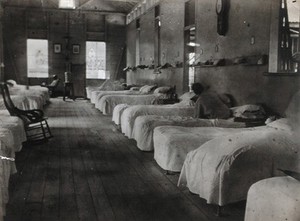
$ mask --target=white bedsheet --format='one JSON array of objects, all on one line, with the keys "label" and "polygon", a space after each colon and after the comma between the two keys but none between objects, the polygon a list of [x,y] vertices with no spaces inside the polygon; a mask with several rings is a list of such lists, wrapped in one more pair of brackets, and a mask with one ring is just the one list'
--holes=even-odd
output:
[{"label": "white bedsheet", "polygon": [[300,151],[298,134],[290,130],[276,128],[269,126],[257,127],[252,131],[245,131],[215,138],[205,143],[195,150],[188,153],[181,172],[179,180],[179,185],[186,185],[190,191],[207,200],[208,204],[217,204],[221,206],[246,199],[247,193],[251,185],[258,181],[272,176],[281,175],[277,169],[279,168],[296,171],[300,170],[299,160],[300,158]]},{"label": "white bedsheet", "polygon": [[13,142],[14,150],[15,152],[20,151],[22,147],[22,143],[26,141],[26,135],[23,122],[20,118],[11,116],[3,115],[2,116],[0,112],[0,127],[2,128],[9,129],[11,132],[13,136]]},{"label": "white bedsheet", "polygon": [[95,91],[91,92],[91,103],[95,104],[96,109],[99,105],[98,103],[101,98],[106,95],[136,95],[141,93],[138,91],[122,90],[118,91]]},{"label": "white bedsheet", "polygon": [[140,116],[135,119],[132,136],[137,142],[137,146],[140,150],[147,151],[151,151],[154,149],[153,144],[153,131],[155,127],[162,126],[172,126],[195,127],[245,127],[244,123],[233,122],[233,119],[224,120],[210,119],[202,119],[190,117],[174,116],[167,116],[149,115],[144,116]]},{"label": "white bedsheet", "polygon": [[[164,169],[169,171],[180,172],[182,168],[184,161],[186,157],[189,152],[196,149],[201,145],[208,141],[217,137],[224,136],[231,134],[238,133],[242,130],[248,130],[246,131],[254,130],[254,128],[226,128],[227,127],[234,127],[234,124],[231,122],[226,123],[224,119],[219,125],[221,127],[209,127],[209,121],[203,121],[203,126],[199,127],[192,127],[170,126],[164,126],[156,127],[154,130],[153,140],[154,144],[154,158],[160,167]],[[240,127],[240,123],[236,126]]]},{"label": "white bedsheet", "polygon": [[[20,109],[25,110],[34,109],[32,108],[38,106],[38,104],[33,100],[27,100],[29,99],[24,96],[16,95],[11,95],[11,99],[15,106]],[[4,101],[1,95],[0,100],[0,110],[6,110],[6,105],[5,107]]]},{"label": "white bedsheet", "polygon": [[137,105],[131,106],[125,109],[122,114],[121,117],[121,127],[122,133],[123,133],[129,138],[133,138],[132,133],[134,125],[135,120],[138,116],[149,115],[173,116],[175,116],[192,117],[194,113],[194,107],[192,106],[184,105],[180,105],[180,102],[179,104],[167,105]]},{"label": "white bedsheet", "polygon": [[300,221],[300,181],[288,176],[283,177],[275,177],[267,179],[262,180],[252,185],[248,193],[247,200],[246,212],[245,217],[245,221],[281,221],[285,220],[292,221]]},{"label": "white bedsheet", "polygon": [[138,94],[140,95],[106,95],[101,98],[98,103],[98,106],[95,107],[100,110],[103,114],[108,115],[112,114],[113,110],[116,105],[126,103],[124,104],[135,105],[149,105],[153,103],[158,99],[165,96],[164,94],[148,94],[142,95]]},{"label": "white bedsheet", "polygon": [[13,85],[15,86],[9,86],[9,91],[11,95],[21,95],[31,97],[29,96],[35,97],[39,97],[41,103],[44,105],[48,102],[50,98],[49,95],[49,90],[47,87],[35,86],[17,85]]},{"label": "white bedsheet", "polygon": [[130,106],[131,105],[125,104],[118,104],[118,106],[117,104],[113,110],[112,119],[112,120],[115,124],[115,125],[119,126],[121,123],[121,116],[124,110]]},{"label": "white bedsheet", "polygon": [[[10,175],[16,172],[16,170],[15,163],[11,161],[0,159],[0,219],[4,217],[5,215],[5,208],[9,198],[8,189]],[[0,129],[0,156],[12,158],[15,158],[14,143],[13,135],[11,131],[9,129],[1,128]]]}]

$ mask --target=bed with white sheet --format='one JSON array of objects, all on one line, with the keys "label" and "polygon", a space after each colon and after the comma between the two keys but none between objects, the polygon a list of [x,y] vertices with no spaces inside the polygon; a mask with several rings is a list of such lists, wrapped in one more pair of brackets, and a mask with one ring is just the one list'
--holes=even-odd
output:
[{"label": "bed with white sheet", "polygon": [[137,146],[140,150],[145,151],[151,151],[154,149],[153,142],[153,134],[154,128],[161,126],[170,126],[193,127],[245,127],[244,123],[233,122],[233,118],[227,120],[215,119],[203,119],[190,117],[174,116],[145,115],[147,116],[140,116],[135,119],[134,125],[132,133],[132,137],[137,141]]},{"label": "bed with white sheet", "polygon": [[95,104],[97,108],[99,100],[104,96],[107,95],[136,95],[140,94],[139,90],[119,90],[117,91],[95,91],[91,92],[91,97],[90,99],[91,103]]},{"label": "bed with white sheet", "polygon": [[17,172],[16,171],[15,162],[8,159],[14,159],[15,157],[15,151],[18,151],[14,148],[16,147],[14,141],[13,134],[10,129],[2,128],[0,126],[0,219],[4,217],[5,215],[5,208],[9,198],[8,188],[10,175]]},{"label": "bed with white sheet", "polygon": [[46,87],[42,87],[38,85],[29,86],[25,85],[21,85],[17,84],[14,80],[7,80],[9,88],[10,94],[13,95],[17,95],[32,96],[32,98],[40,99],[40,104],[41,102],[43,106],[44,105],[48,102],[50,98],[49,93],[49,89]]},{"label": "bed with white sheet", "polygon": [[275,126],[270,125],[251,131],[245,131],[213,139],[205,143],[195,150],[187,154],[181,173],[179,183],[188,187],[190,191],[207,200],[208,204],[216,204],[221,206],[246,199],[248,189],[254,183],[262,179],[270,177],[278,174],[277,168],[282,168],[296,171],[300,169],[299,161],[300,157],[300,150],[298,141],[295,139],[298,135],[289,130],[280,129]]},{"label": "bed with white sheet", "polygon": [[166,126],[160,126],[155,128],[153,136],[154,158],[159,166],[165,170],[170,171],[176,172],[180,172],[182,168],[184,161],[186,157],[189,152],[196,149],[201,145],[208,141],[213,139],[217,137],[238,133],[242,130],[246,130],[248,131],[256,129],[254,128],[245,128],[245,125],[243,124],[233,122],[224,120],[218,120],[214,123],[212,119],[210,123],[218,126],[216,127],[209,126],[209,120],[202,121],[203,125],[199,127]]},{"label": "bed with white sheet", "polygon": [[14,142],[14,150],[16,151],[20,151],[22,147],[22,143],[26,141],[26,135],[23,122],[20,118],[8,115],[6,115],[0,112],[0,127],[2,128],[9,129],[11,132],[13,136]]},{"label": "bed with white sheet", "polygon": [[152,115],[140,116],[135,119],[134,125],[132,133],[132,137],[137,141],[137,147],[144,151],[149,151],[153,150],[153,131],[155,127],[162,126],[168,126],[175,125],[173,126],[196,127],[245,127],[246,125],[245,123],[241,123],[235,122],[233,117],[240,117],[247,115],[247,118],[249,118],[251,113],[252,120],[255,117],[265,118],[265,112],[263,108],[259,105],[249,104],[231,108],[233,114],[232,118],[225,120],[217,119],[213,120],[196,118],[191,117],[173,116],[166,116]]},{"label": "bed with white sheet", "polygon": [[194,193],[207,200],[208,203],[222,205],[246,199],[248,189],[254,183],[260,180],[274,176],[283,174],[277,169],[296,171],[300,171],[300,139],[299,134],[300,130],[299,126],[300,118],[300,91],[292,99],[286,111],[287,118],[278,119],[262,127],[256,128],[252,131],[245,131],[213,139],[205,143],[189,153],[186,158],[180,175],[179,184],[185,185]]},{"label": "bed with white sheet", "polygon": [[141,87],[139,91],[141,93],[134,95],[106,95],[102,97],[96,105],[96,108],[100,110],[103,114],[107,115],[108,114],[112,114],[113,112],[114,107],[118,105],[118,104],[139,105],[149,105],[155,103],[157,103],[158,100],[166,98],[169,94],[169,92],[172,88],[167,86],[163,87],[156,88],[156,85],[146,85],[142,87]]},{"label": "bed with white sheet", "polygon": [[292,221],[300,221],[300,181],[292,177],[288,176],[283,176],[281,177],[274,177],[262,180],[252,185],[248,191],[247,202],[245,217],[245,221],[281,221],[285,220]]},{"label": "bed with white sheet", "polygon": [[90,86],[86,87],[86,92],[88,100],[89,99],[91,99],[92,93],[95,91],[115,91],[124,90],[124,82],[122,80],[118,81],[113,81],[109,79],[107,79],[99,86]]},{"label": "bed with white sheet", "polygon": [[[11,99],[15,106],[16,107],[22,110],[37,109],[35,108],[39,106],[38,104],[35,100],[29,99],[25,96],[19,95],[10,95]],[[6,110],[6,107],[4,101],[2,97],[2,95],[0,95],[0,110]]]},{"label": "bed with white sheet", "polygon": [[123,133],[129,138],[133,138],[133,134],[132,134],[134,126],[135,121],[138,116],[151,115],[172,116],[181,116],[192,117],[194,114],[194,108],[193,106],[185,105],[174,104],[172,105],[138,105],[130,106],[124,110],[121,116],[121,127],[122,133]]},{"label": "bed with white sheet", "polygon": [[190,99],[196,95],[192,92],[187,92],[180,97],[180,102],[175,104],[167,105],[120,105],[116,111],[114,111],[113,120],[116,125],[121,124],[121,128],[122,132],[129,138],[133,138],[132,135],[135,119],[139,116],[150,115],[173,116],[192,117],[194,114],[194,102]]}]

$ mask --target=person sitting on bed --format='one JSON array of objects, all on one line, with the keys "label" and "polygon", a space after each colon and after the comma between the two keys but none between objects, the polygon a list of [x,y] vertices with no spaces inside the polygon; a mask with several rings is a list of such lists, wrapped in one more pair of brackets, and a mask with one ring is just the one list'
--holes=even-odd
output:
[{"label": "person sitting on bed", "polygon": [[195,103],[199,97],[202,92],[204,91],[204,86],[203,88],[202,84],[198,83],[194,83],[193,85],[192,83],[192,90],[195,94],[195,96],[194,96],[189,100],[191,100]]},{"label": "person sitting on bed", "polygon": [[231,111],[230,109],[221,98],[223,96],[216,94],[218,93],[212,92],[204,91],[204,87],[199,83],[194,83],[196,84],[193,84],[192,88],[196,95],[192,98],[190,99],[192,100],[196,100],[195,103],[195,110],[194,117],[196,118],[217,119],[215,118],[222,119],[226,119],[230,117],[231,115]]}]

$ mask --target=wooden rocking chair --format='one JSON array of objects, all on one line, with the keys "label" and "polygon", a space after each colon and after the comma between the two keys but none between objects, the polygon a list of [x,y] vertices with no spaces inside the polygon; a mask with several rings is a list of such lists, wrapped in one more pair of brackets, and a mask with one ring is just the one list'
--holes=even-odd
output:
[{"label": "wooden rocking chair", "polygon": [[26,110],[22,110],[16,107],[15,106],[11,99],[8,88],[7,84],[3,82],[0,83],[1,92],[3,97],[4,103],[7,109],[11,116],[16,116],[20,118],[24,123],[25,130],[28,142],[37,142],[48,141],[49,138],[53,137],[50,130],[49,126],[47,122],[47,118],[44,115],[43,111],[39,109]]}]

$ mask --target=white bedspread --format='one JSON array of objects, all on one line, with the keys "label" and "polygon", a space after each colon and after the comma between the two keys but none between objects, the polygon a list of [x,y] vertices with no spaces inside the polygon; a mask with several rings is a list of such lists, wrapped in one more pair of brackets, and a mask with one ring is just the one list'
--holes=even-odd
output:
[{"label": "white bedspread", "polygon": [[98,103],[101,98],[106,95],[136,95],[141,93],[138,91],[122,90],[118,91],[92,91],[91,94],[91,103],[95,104],[96,106],[97,107],[98,107]]},{"label": "white bedspread", "polygon": [[[27,100],[29,99],[24,96],[16,95],[12,95],[11,98],[12,101],[17,108],[24,110],[32,109],[33,105],[34,107],[38,104],[32,100]],[[5,107],[4,101],[1,95],[0,100],[0,110],[6,110],[6,105]]]},{"label": "white bedspread", "polygon": [[153,103],[158,99],[165,96],[163,95],[165,94],[161,94],[157,93],[159,94],[132,95],[106,95],[102,97],[99,101],[98,106],[95,107],[100,110],[104,115],[112,114],[114,107],[119,104],[138,105],[149,105]]},{"label": "white bedspread", "polygon": [[[170,126],[164,126],[156,127],[154,130],[153,140],[154,144],[154,158],[160,167],[164,169],[169,171],[180,172],[182,168],[184,161],[186,157],[189,152],[196,149],[201,145],[208,141],[217,137],[224,136],[231,134],[238,133],[242,130],[248,130],[246,131],[254,130],[254,128],[226,128],[227,127],[234,127],[234,124],[231,122],[226,123],[224,119],[219,125],[221,127],[209,127],[209,121],[203,121],[203,126],[199,127],[192,127]],[[240,127],[240,123],[236,126]]]},{"label": "white bedspread", "polygon": [[11,132],[13,136],[13,142],[14,150],[15,152],[20,151],[22,147],[22,143],[26,141],[26,135],[23,122],[20,118],[11,116],[1,115],[1,112],[0,115],[0,127],[2,128],[9,129]]},{"label": "white bedspread", "polygon": [[300,181],[288,176],[282,177],[275,177],[267,179],[262,180],[252,185],[248,193],[246,211],[245,217],[245,221],[282,221],[286,220],[291,221],[300,221]]},{"label": "white bedspread", "polygon": [[179,180],[179,185],[186,185],[190,191],[207,200],[207,203],[216,204],[222,206],[229,203],[245,200],[250,186],[257,181],[273,176],[279,175],[277,168],[279,168],[296,171],[300,171],[299,158],[300,160],[299,134],[287,129],[276,128],[269,126],[263,126],[250,131],[245,131],[215,138],[205,143],[195,150],[188,153],[181,172]]},{"label": "white bedspread", "polygon": [[121,116],[124,110],[130,106],[131,105],[125,104],[119,104],[117,105],[116,105],[113,111],[112,117],[112,121],[116,124],[114,125],[118,125],[118,127],[121,123]]},{"label": "white bedspread", "polygon": [[[16,170],[15,163],[11,161],[0,159],[0,212],[0,220],[4,215],[5,217],[5,207],[8,201],[9,197],[8,191],[9,179],[11,174],[16,172]],[[15,158],[14,143],[13,135],[11,131],[9,129],[1,128],[0,129],[0,156],[12,158]]]},{"label": "white bedspread", "polygon": [[144,116],[140,116],[135,119],[132,136],[137,142],[137,147],[144,151],[151,151],[154,149],[153,144],[153,131],[155,127],[162,126],[170,126],[197,127],[245,127],[244,123],[233,122],[233,119],[224,120],[210,119],[212,120],[206,119],[202,119],[190,117],[174,116],[167,116],[149,115]]},{"label": "white bedspread", "polygon": [[132,133],[134,125],[135,120],[138,116],[149,115],[173,116],[175,116],[192,117],[194,113],[194,108],[193,106],[174,104],[172,105],[137,105],[131,106],[124,110],[121,116],[121,129],[124,134],[129,138],[133,138]]},{"label": "white bedspread", "polygon": [[13,85],[15,86],[10,86],[9,89],[10,95],[21,95],[34,98],[37,99],[38,96],[39,101],[43,107],[49,100],[50,99],[49,94],[49,90],[47,87],[35,86],[17,85]]}]

